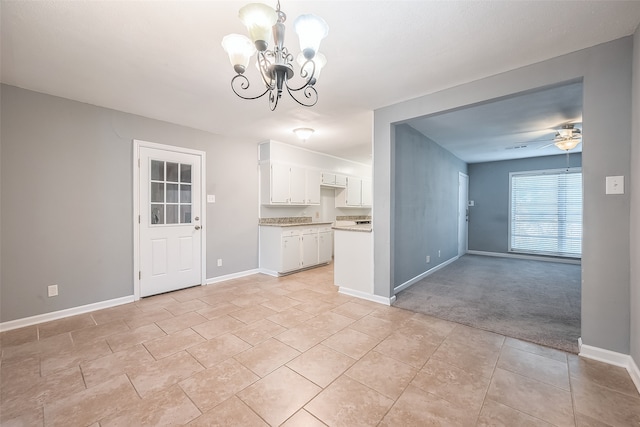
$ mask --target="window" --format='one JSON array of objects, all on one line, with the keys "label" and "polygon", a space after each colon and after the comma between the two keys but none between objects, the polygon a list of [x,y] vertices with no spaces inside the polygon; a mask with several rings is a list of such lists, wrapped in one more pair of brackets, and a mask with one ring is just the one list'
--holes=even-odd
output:
[{"label": "window", "polygon": [[582,220],[582,176],[581,169],[577,169],[519,172],[510,174],[510,211],[509,252],[515,252],[581,258]]}]

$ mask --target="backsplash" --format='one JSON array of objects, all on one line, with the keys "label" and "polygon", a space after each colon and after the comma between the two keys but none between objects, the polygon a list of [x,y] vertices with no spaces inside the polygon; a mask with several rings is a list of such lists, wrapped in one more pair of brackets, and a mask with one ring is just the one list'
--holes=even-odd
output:
[{"label": "backsplash", "polygon": [[290,224],[297,223],[306,224],[312,222],[312,217],[277,217],[273,218],[259,218],[259,224]]},{"label": "backsplash", "polygon": [[347,215],[345,216],[336,216],[336,221],[355,221],[370,220],[372,219],[371,215]]}]

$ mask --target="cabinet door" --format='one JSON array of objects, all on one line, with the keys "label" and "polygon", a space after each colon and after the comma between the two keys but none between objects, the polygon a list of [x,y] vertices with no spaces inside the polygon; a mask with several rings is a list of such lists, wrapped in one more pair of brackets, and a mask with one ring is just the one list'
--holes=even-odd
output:
[{"label": "cabinet door", "polygon": [[336,175],[332,173],[327,172],[323,172],[322,175],[322,184],[327,184],[331,185],[335,184],[336,180]]},{"label": "cabinet door", "polygon": [[289,202],[289,182],[290,168],[291,167],[275,163],[271,165],[271,180],[270,184],[271,188],[270,203],[275,204],[284,204]]},{"label": "cabinet door", "polygon": [[367,179],[363,179],[362,182],[362,206],[371,207],[372,205],[372,184],[371,180]]},{"label": "cabinet door", "polygon": [[281,245],[282,261],[281,272],[285,272],[295,270],[300,268],[300,236],[283,236]]},{"label": "cabinet door", "polygon": [[290,166],[290,203],[292,204],[305,205],[306,177],[306,171],[303,167]]},{"label": "cabinet door", "polygon": [[320,188],[321,180],[321,175],[320,171],[309,169],[306,172],[306,204],[313,205],[320,205],[321,192]]},{"label": "cabinet door", "polygon": [[317,232],[310,234],[302,234],[302,267],[307,267],[319,264],[318,263],[318,236]]},{"label": "cabinet door", "polygon": [[319,257],[318,262],[323,263],[329,262],[332,260],[333,250],[333,232],[329,231],[318,232],[318,246],[319,250],[318,257]]},{"label": "cabinet door", "polygon": [[336,186],[345,187],[347,178],[345,175],[341,175],[337,174],[335,176],[335,184]]},{"label": "cabinet door", "polygon": [[362,193],[361,178],[347,177],[346,186],[346,206],[361,206],[362,202]]}]

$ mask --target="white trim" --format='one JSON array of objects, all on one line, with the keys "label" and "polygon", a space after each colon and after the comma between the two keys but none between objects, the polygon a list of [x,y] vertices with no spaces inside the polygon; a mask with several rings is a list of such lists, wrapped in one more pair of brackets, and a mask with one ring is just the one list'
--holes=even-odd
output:
[{"label": "white trim", "polygon": [[581,338],[579,338],[579,356],[624,368],[627,370],[634,384],[640,393],[640,371],[633,358],[629,355],[620,353],[583,344]]},{"label": "white trim", "polygon": [[268,269],[263,268],[259,268],[259,273],[260,273],[275,277],[280,277],[281,275],[276,271]]},{"label": "white trim", "polygon": [[206,280],[206,285],[210,285],[222,282],[233,279],[244,277],[262,272],[258,269],[251,269],[253,270],[248,270],[236,273],[229,274],[221,276],[210,278]]},{"label": "white trim", "polygon": [[131,295],[114,299],[61,310],[57,311],[14,320],[6,322],[0,323],[0,332],[11,330],[24,327],[55,320],[76,315],[95,311],[120,305],[134,302],[134,296]]},{"label": "white trim", "polygon": [[627,368],[631,378],[635,385],[638,391],[640,392],[640,370],[638,366],[632,357],[630,357],[629,364]]},{"label": "white trim", "polygon": [[504,253],[482,251],[472,250],[468,250],[466,254],[497,257],[532,260],[551,262],[570,264],[581,265],[581,259],[566,258],[554,257],[550,257],[531,255],[526,254]]},{"label": "white trim", "polygon": [[347,295],[374,302],[389,306],[390,306],[394,303],[396,299],[395,295],[389,298],[367,293],[343,287],[339,287],[338,292]]},{"label": "white trim", "polygon": [[405,289],[411,286],[424,278],[437,271],[457,260],[460,256],[456,256],[432,268],[409,280],[394,288],[394,295]]},{"label": "white trim", "polygon": [[133,272],[134,295],[135,301],[139,300],[141,295],[139,274],[140,268],[140,227],[139,218],[140,214],[139,197],[139,170],[140,148],[149,148],[166,151],[195,155],[200,157],[200,186],[201,224],[203,231],[201,241],[201,270],[200,279],[202,284],[207,283],[206,274],[206,242],[207,238],[206,215],[207,210],[206,195],[206,152],[182,147],[173,146],[134,139],[133,144],[133,236],[134,247]]}]

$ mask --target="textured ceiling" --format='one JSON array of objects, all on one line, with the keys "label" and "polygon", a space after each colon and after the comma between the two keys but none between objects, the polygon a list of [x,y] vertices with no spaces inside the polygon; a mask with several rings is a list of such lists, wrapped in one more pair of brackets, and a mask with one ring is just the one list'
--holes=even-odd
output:
[{"label": "textured ceiling", "polygon": [[[317,85],[320,97],[318,104],[311,108],[300,107],[285,95],[274,113],[269,110],[266,99],[242,101],[233,94],[229,85],[233,72],[219,41],[225,34],[245,31],[236,14],[245,1],[1,1],[1,77],[3,83],[222,134],[258,141],[270,139],[299,144],[291,130],[302,126],[317,129],[306,145],[310,149],[365,162],[370,162],[373,110],[382,107],[632,34],[640,21],[640,1],[629,1],[307,1],[281,0],[282,8],[289,16],[288,25],[301,13],[316,13],[329,23],[329,35],[320,48],[329,61]],[[297,41],[290,27],[286,43],[297,54]],[[459,128],[472,128],[477,136],[483,124],[472,123]],[[514,133],[534,130],[528,122],[524,130],[512,125]]]}]

